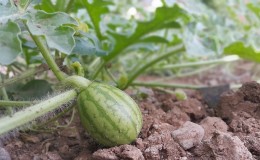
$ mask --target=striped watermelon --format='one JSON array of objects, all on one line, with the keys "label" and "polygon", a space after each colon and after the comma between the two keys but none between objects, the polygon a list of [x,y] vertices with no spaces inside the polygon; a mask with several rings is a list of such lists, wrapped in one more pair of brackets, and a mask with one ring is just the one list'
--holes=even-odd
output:
[{"label": "striped watermelon", "polygon": [[79,113],[80,114],[81,122],[87,131],[96,141],[105,146],[113,146],[130,143],[136,139],[141,129],[142,125],[142,116],[140,110],[138,106],[132,98],[122,91],[112,86],[107,85],[98,83],[93,83],[80,93],[77,100]]}]

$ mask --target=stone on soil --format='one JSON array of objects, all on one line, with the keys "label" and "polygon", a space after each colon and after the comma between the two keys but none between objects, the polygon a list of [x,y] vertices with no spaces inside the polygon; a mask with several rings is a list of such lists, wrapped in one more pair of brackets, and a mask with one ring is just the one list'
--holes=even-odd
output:
[{"label": "stone on soil", "polygon": [[200,125],[204,128],[205,134],[203,138],[204,140],[208,139],[212,137],[214,132],[216,131],[227,132],[228,128],[228,126],[223,120],[218,117],[207,117],[203,119],[200,123]]},{"label": "stone on soil", "polygon": [[133,146],[129,145],[121,145],[121,146],[109,148],[107,149],[100,149],[93,153],[93,157],[92,155],[93,160],[118,160],[122,159],[137,160],[144,160],[144,158],[141,151],[137,148]]},{"label": "stone on soil", "polygon": [[233,136],[228,133],[219,132],[215,132],[213,137],[212,138],[205,141],[199,146],[194,149],[194,153],[198,158],[203,159],[210,159],[223,160],[221,159],[230,160],[253,160],[253,156],[252,155],[245,146],[243,142],[236,136]]},{"label": "stone on soil", "polygon": [[0,160],[11,160],[10,154],[4,149],[5,148],[0,147]]},{"label": "stone on soil", "polygon": [[188,122],[184,123],[182,127],[172,132],[171,134],[174,140],[177,142],[186,150],[198,145],[199,145],[204,136],[204,130],[200,125],[187,121]]}]

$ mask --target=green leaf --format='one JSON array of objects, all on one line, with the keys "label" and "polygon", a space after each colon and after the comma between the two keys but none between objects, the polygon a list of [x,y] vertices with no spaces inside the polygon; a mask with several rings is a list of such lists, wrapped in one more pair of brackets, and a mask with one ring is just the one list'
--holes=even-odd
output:
[{"label": "green leaf", "polygon": [[52,2],[51,0],[42,0],[41,3],[35,6],[36,9],[39,9],[44,11],[50,13],[57,11],[55,6]]},{"label": "green leaf", "polygon": [[20,12],[19,14],[17,8],[13,6],[10,5],[12,4],[1,5],[0,3],[0,23],[4,24],[5,23],[9,20],[13,20],[16,19],[21,16]]},{"label": "green leaf", "polygon": [[19,35],[21,31],[19,27],[16,23],[9,21],[5,24],[0,25],[0,45],[1,53],[0,60],[0,64],[7,65],[11,64],[15,59],[22,51],[21,42],[19,39],[18,35]]},{"label": "green leaf", "polygon": [[76,45],[73,50],[72,53],[78,54],[81,55],[91,55],[102,56],[106,55],[106,52],[100,49],[99,46],[95,45],[89,38],[85,37],[75,37]]},{"label": "green leaf", "polygon": [[82,1],[84,5],[87,10],[92,22],[98,38],[99,38],[100,41],[103,38],[100,27],[101,16],[104,14],[109,12],[108,6],[113,4],[114,3],[104,0],[93,0],[93,1],[91,4],[88,0],[84,0]]},{"label": "green leaf", "polygon": [[30,81],[19,89],[17,92],[15,97],[18,99],[27,100],[32,100],[39,99],[48,94],[52,92],[51,86],[49,82],[45,80],[32,80]]},{"label": "green leaf", "polygon": [[260,17],[260,7],[258,7],[251,3],[250,2],[247,6],[259,19]]},{"label": "green leaf", "polygon": [[145,43],[168,43],[168,40],[166,38],[158,36],[148,36],[150,37],[146,37],[144,38],[139,40],[138,43],[142,42]]},{"label": "green leaf", "polygon": [[32,1],[33,0],[19,0],[18,3],[19,8],[23,10],[27,10],[26,9]]},{"label": "green leaf", "polygon": [[186,12],[176,5],[172,6],[174,7],[169,7],[165,6],[157,8],[155,14],[154,18],[152,20],[143,22],[138,22],[135,31],[132,35],[123,35],[118,33],[112,32],[110,32],[110,33],[115,41],[115,45],[114,48],[109,55],[105,57],[105,60],[109,61],[115,57],[128,47],[136,43],[144,36],[149,33],[159,30],[169,28],[181,28],[180,24],[175,20],[179,19],[183,21],[187,21],[188,19],[187,15],[184,13]]},{"label": "green leaf", "polygon": [[75,40],[74,40],[73,36],[75,32],[73,28],[68,25],[76,25],[78,24],[76,20],[75,20],[67,14],[59,12],[55,13],[47,13],[42,11],[38,11],[34,14],[27,14],[24,19],[27,21],[27,25],[32,35],[39,36],[43,36],[46,40],[47,43],[50,48],[56,49],[63,53],[68,54],[70,54],[75,44]]},{"label": "green leaf", "polygon": [[260,51],[257,51],[253,48],[255,47],[249,46],[245,46],[243,42],[236,42],[234,43],[233,43],[228,46],[224,49],[224,54],[233,55],[233,54],[237,55],[242,58],[245,59],[257,62],[260,62]]}]

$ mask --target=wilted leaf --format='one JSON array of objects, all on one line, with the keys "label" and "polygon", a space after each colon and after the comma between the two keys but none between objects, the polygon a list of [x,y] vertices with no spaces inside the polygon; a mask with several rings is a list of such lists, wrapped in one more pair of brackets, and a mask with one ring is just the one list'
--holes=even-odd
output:
[{"label": "wilted leaf", "polygon": [[21,32],[19,27],[16,23],[9,21],[8,22],[8,23],[0,25],[0,45],[1,53],[0,60],[0,64],[7,65],[12,63],[15,59],[22,51],[21,42],[19,39],[18,34]]}]

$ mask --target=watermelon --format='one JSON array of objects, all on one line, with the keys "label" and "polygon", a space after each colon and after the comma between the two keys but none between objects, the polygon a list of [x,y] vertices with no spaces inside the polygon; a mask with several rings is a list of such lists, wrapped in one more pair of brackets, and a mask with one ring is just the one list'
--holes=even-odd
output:
[{"label": "watermelon", "polygon": [[140,110],[138,106],[132,98],[124,92],[112,86],[104,84],[93,82],[88,87],[81,91],[77,99],[79,115],[80,115],[81,122],[89,134],[99,143],[105,146],[114,146],[123,144],[127,144],[133,142],[137,137],[142,127],[142,115]]}]

